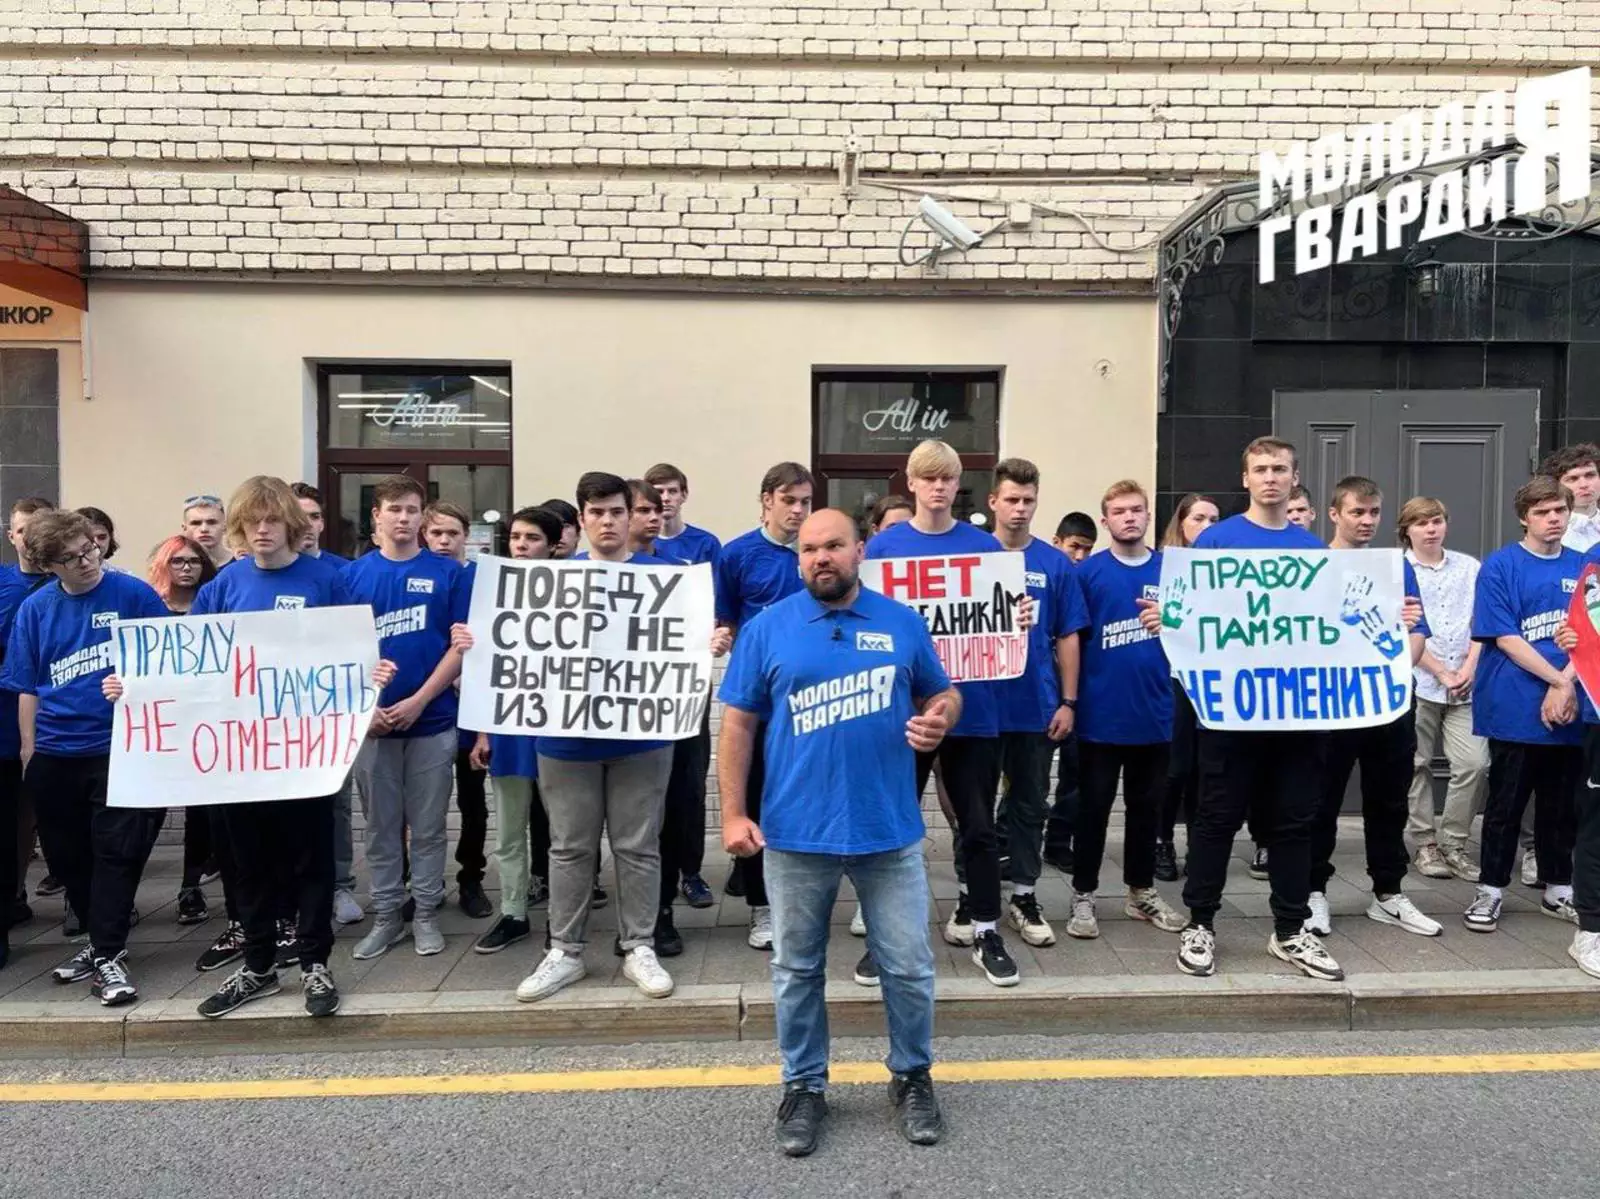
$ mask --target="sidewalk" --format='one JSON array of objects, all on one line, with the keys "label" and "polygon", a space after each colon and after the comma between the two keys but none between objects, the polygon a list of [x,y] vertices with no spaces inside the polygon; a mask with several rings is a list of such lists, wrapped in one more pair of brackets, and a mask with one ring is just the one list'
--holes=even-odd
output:
[{"label": "sidewalk", "polygon": [[[125,1009],[103,1009],[83,986],[59,987],[48,972],[75,950],[61,938],[61,899],[32,899],[36,919],[12,930],[12,964],[0,973],[0,1052],[47,1056],[395,1046],[771,1038],[770,956],[745,944],[748,910],[742,900],[720,899],[728,858],[711,843],[705,873],[721,902],[706,911],[676,905],[686,952],[665,962],[679,987],[669,1001],[647,1001],[622,976],[613,950],[615,903],[592,914],[586,982],[540,1004],[517,1004],[512,992],[540,955],[539,934],[499,955],[475,955],[471,942],[491,922],[468,919],[451,901],[442,913],[447,949],[429,959],[416,956],[409,939],[375,961],[355,962],[349,951],[369,923],[339,929],[332,966],[345,1000],[338,1020],[313,1022],[302,1014],[295,969],[284,974],[285,992],[216,1022],[200,1020],[193,1008],[228,972],[196,973],[193,960],[223,929],[220,886],[207,887],[213,918],[185,928],[174,921],[180,850],[160,845],[138,896],[141,921],[130,937],[130,964],[142,1001]],[[1538,893],[1513,884],[1497,934],[1470,934],[1459,921],[1473,885],[1409,875],[1406,889],[1420,908],[1445,924],[1442,938],[1422,938],[1368,920],[1358,821],[1344,821],[1337,876],[1329,890],[1335,931],[1326,944],[1348,974],[1344,984],[1315,983],[1268,956],[1268,883],[1248,878],[1241,837],[1218,926],[1219,976],[1192,980],[1174,966],[1178,938],[1124,916],[1117,864],[1102,871],[1099,940],[1076,942],[1063,934],[1071,882],[1048,867],[1037,893],[1060,938],[1052,949],[1032,949],[1006,930],[1023,975],[1021,986],[1005,990],[988,985],[966,951],[946,945],[934,928],[942,1034],[1090,1031],[1535,1024],[1600,1020],[1600,985],[1577,971],[1565,953],[1574,927],[1539,914]],[[850,981],[864,944],[847,931],[854,904],[846,887],[835,910],[828,971],[835,1033],[882,1033],[878,994]],[[930,867],[936,917],[947,918],[957,892],[946,831],[930,834]],[[1178,904],[1182,883],[1160,885],[1170,902]],[[1107,857],[1121,857],[1118,828]],[[43,870],[37,861],[30,871],[30,891]]]}]

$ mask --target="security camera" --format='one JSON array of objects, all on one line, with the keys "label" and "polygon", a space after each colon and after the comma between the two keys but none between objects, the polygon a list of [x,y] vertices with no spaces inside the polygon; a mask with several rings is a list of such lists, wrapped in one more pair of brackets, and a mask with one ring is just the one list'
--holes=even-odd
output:
[{"label": "security camera", "polygon": [[923,195],[918,206],[918,217],[946,243],[962,251],[968,250],[981,243],[982,237],[947,209],[938,203],[931,196]]}]

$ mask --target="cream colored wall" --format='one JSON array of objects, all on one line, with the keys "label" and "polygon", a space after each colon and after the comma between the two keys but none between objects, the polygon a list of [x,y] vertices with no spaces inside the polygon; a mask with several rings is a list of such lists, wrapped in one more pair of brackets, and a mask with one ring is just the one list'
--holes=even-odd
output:
[{"label": "cream colored wall", "polygon": [[658,459],[676,461],[692,478],[689,518],[727,538],[754,524],[759,475],[776,460],[810,458],[810,380],[812,367],[1003,367],[1002,452],[1032,457],[1044,473],[1041,525],[1073,506],[1093,510],[1104,484],[1129,474],[1154,487],[1156,313],[1153,301],[1120,299],[927,301],[705,297],[493,290],[103,282],[91,290],[92,399],[62,403],[62,485],[66,503],[101,505],[115,516],[130,562],[178,524],[180,501],[196,491],[226,494],[243,476],[264,472],[299,478],[316,450],[307,443],[307,360],[509,362],[513,374],[515,498],[520,503],[566,494],[585,468],[636,474]]}]

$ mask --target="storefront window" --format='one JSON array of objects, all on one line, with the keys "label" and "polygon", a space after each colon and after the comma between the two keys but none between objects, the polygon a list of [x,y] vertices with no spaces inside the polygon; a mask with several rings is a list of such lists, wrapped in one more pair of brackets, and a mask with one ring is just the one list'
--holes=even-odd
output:
[{"label": "storefront window", "polygon": [[964,468],[953,511],[957,519],[966,520],[975,512],[985,515],[984,504],[998,451],[999,375],[993,372],[817,372],[814,376],[814,469],[819,481],[818,502],[852,513],[863,529],[874,505],[886,494],[907,494],[904,468],[907,455],[919,443],[932,437],[947,442],[961,454]]},{"label": "storefront window", "polygon": [[318,370],[321,407],[321,487],[328,510],[327,548],[348,555],[362,554],[371,543],[373,487],[385,475],[404,474],[420,482],[429,500],[448,500],[470,513],[469,554],[504,551],[505,524],[513,508],[511,492],[511,377],[505,369],[323,366]]}]

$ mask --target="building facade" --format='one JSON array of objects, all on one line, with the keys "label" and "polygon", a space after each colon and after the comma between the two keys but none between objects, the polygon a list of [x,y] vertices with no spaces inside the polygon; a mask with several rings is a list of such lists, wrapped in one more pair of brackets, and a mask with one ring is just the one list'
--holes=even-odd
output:
[{"label": "building facade", "polygon": [[[0,321],[0,500],[41,490],[113,512],[124,544],[142,549],[175,526],[182,501],[262,471],[325,484],[338,545],[360,543],[373,476],[403,469],[481,516],[562,494],[584,468],[631,474],[666,458],[691,476],[690,518],[728,536],[754,523],[760,473],[783,458],[818,467],[826,501],[856,507],[894,487],[906,447],[933,431],[954,442],[974,467],[964,502],[981,507],[984,467],[1011,453],[1034,458],[1044,471],[1042,523],[1095,504],[1106,483],[1131,475],[1158,492],[1161,512],[1191,488],[1237,499],[1239,445],[1274,427],[1317,442],[1321,472],[1362,463],[1360,436],[1329,434],[1323,414],[1347,411],[1349,428],[1388,430],[1404,390],[1438,394],[1428,420],[1514,429],[1532,412],[1534,450],[1600,431],[1600,401],[1586,383],[1599,344],[1587,237],[1452,241],[1433,284],[1465,317],[1419,301],[1415,259],[1257,288],[1251,237],[1239,235],[1176,289],[1170,269],[1198,204],[1254,172],[1260,151],[1591,61],[1600,49],[1600,3],[1508,0],[1098,0],[852,0],[786,4],[256,0],[16,0],[1,13],[0,174],[20,215],[0,234],[0,313],[82,286],[86,308],[57,303],[52,325]],[[987,238],[978,247],[908,266],[932,244],[914,212],[926,193]],[[1523,451],[1510,434],[1479,439],[1482,471]],[[46,247],[27,220],[62,235]]]}]

